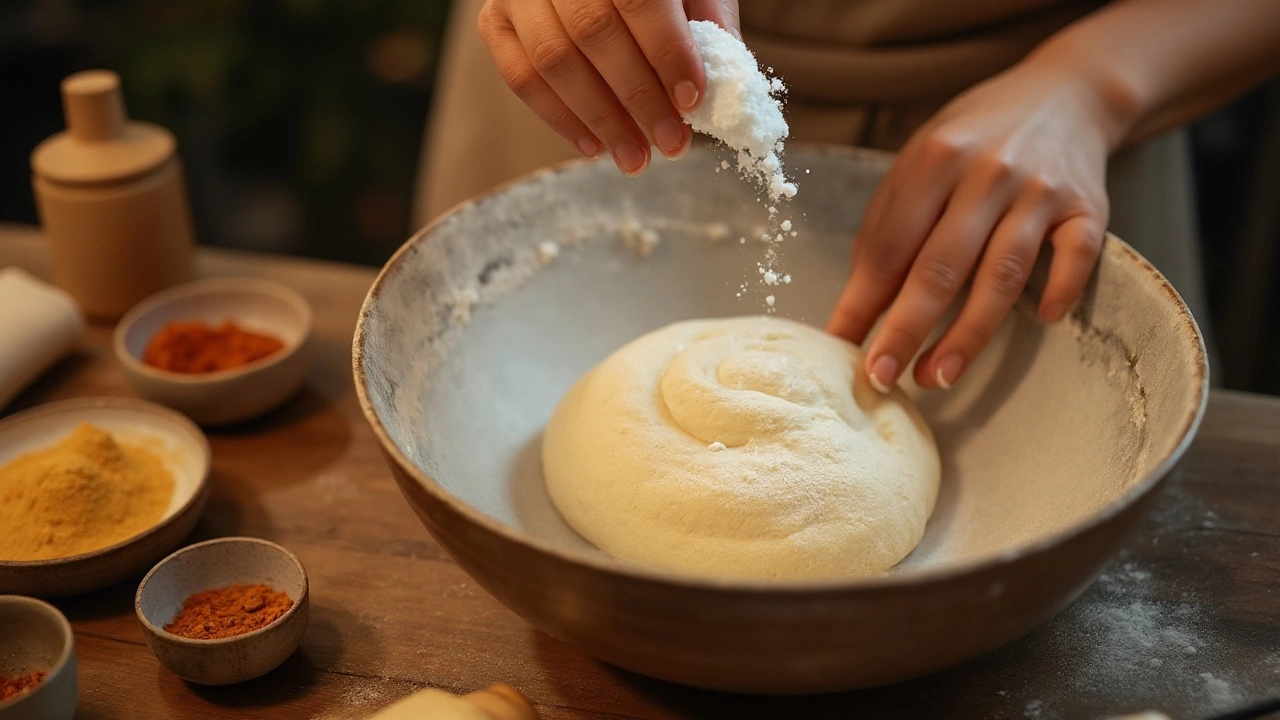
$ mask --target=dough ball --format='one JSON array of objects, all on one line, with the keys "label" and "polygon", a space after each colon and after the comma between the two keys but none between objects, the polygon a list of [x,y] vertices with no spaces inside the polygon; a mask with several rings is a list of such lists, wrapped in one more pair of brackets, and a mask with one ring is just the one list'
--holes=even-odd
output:
[{"label": "dough ball", "polygon": [[845,578],[878,574],[894,566],[920,542],[936,499],[941,465],[930,430],[900,390],[880,396],[860,371],[862,353],[856,346],[807,325],[770,316],[684,321],[649,333],[619,349],[578,381],[563,398],[545,430],[542,462],[549,495],[569,525],[601,550],[626,561],[703,576],[806,579]]}]

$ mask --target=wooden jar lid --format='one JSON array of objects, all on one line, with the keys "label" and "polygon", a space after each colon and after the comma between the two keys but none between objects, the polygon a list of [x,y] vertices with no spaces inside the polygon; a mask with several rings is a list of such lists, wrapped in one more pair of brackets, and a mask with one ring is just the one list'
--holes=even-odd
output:
[{"label": "wooden jar lid", "polygon": [[61,85],[67,129],[48,138],[38,145],[31,157],[32,171],[39,177],[56,182],[75,184],[102,184],[128,180],[152,171],[173,156],[176,146],[173,136],[163,128],[147,123],[129,121],[125,110],[119,75],[109,70],[88,70],[68,76]]}]

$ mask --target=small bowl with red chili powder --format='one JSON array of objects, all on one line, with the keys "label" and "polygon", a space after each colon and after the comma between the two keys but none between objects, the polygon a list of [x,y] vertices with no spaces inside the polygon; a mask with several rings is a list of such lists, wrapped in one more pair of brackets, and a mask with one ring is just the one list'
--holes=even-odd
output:
[{"label": "small bowl with red chili powder", "polygon": [[153,295],[130,310],[117,325],[113,348],[134,390],[143,397],[173,407],[205,426],[233,424],[264,414],[286,402],[303,384],[308,368],[307,344],[312,328],[312,311],[306,300],[288,287],[259,278],[225,278],[200,279]]},{"label": "small bowl with red chili powder", "polygon": [[29,718],[47,718],[51,720],[72,720],[77,704],[77,670],[72,629],[65,617],[55,607],[37,599],[15,595],[0,595],[0,720],[17,720]]},{"label": "small bowl with red chili powder", "polygon": [[147,643],[162,665],[189,682],[210,685],[226,685],[256,678],[279,666],[296,650],[305,631],[309,613],[307,572],[293,553],[276,544],[256,538],[234,537],[197,543],[177,551],[157,564],[143,579],[136,594],[135,607]]}]

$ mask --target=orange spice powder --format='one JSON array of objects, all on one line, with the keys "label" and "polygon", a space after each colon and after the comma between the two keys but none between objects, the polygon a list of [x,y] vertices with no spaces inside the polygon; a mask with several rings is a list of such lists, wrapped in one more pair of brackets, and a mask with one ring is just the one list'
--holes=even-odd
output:
[{"label": "orange spice powder", "polygon": [[168,323],[150,339],[143,356],[143,362],[157,368],[177,373],[200,374],[235,368],[260,360],[282,349],[285,344],[276,338],[242,329],[230,320],[215,328],[201,321],[177,321]]},{"label": "orange spice powder", "polygon": [[265,584],[242,585],[238,584],[196,593],[186,598],[181,609],[164,630],[175,635],[195,639],[216,639],[232,637],[262,628],[278,619],[293,606],[294,602],[283,592],[274,590]]},{"label": "orange spice powder", "polygon": [[48,674],[44,671],[33,671],[10,677],[0,677],[0,703],[14,698],[18,695],[33,689],[41,683]]}]

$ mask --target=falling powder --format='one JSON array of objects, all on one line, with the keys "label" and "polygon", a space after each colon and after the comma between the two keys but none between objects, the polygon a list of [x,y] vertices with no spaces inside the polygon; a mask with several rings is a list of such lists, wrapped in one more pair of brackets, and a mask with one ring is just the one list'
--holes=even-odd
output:
[{"label": "falling powder", "polygon": [[[684,114],[685,119],[695,131],[709,135],[736,152],[736,169],[739,176],[757,186],[762,194],[756,199],[767,206],[769,227],[754,233],[765,245],[761,280],[767,285],[777,285],[779,255],[777,245],[783,241],[785,231],[794,234],[791,221],[780,217],[780,203],[797,195],[797,186],[786,178],[781,159],[789,129],[783,114],[781,97],[787,91],[781,79],[767,77],[749,48],[714,22],[692,21],[690,25],[691,34],[704,62],[707,81],[705,99],[696,109]],[[771,294],[766,300],[766,312],[774,312],[775,299]],[[727,170],[727,163],[722,161],[720,167]]]}]

